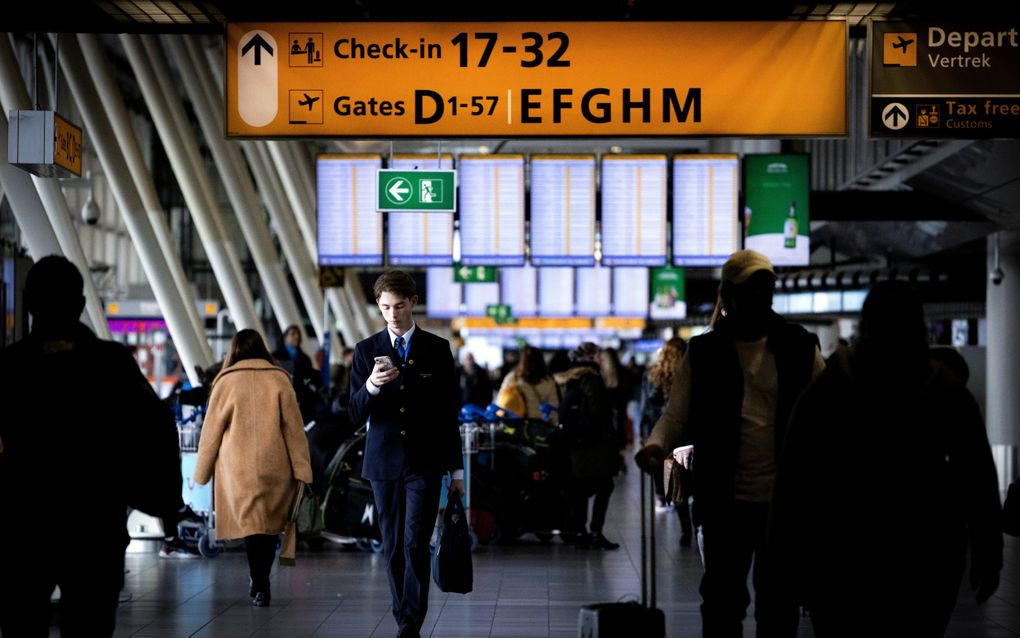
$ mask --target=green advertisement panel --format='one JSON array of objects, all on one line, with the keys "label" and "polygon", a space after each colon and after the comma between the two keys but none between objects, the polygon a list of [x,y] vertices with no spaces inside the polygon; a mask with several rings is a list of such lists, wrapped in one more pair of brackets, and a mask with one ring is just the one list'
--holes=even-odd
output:
[{"label": "green advertisement panel", "polygon": [[664,267],[651,269],[651,292],[650,315],[651,319],[682,319],[686,317],[685,287],[685,273],[683,268]]},{"label": "green advertisement panel", "polygon": [[809,192],[810,188],[809,159],[808,154],[762,154],[744,156],[745,227],[745,247],[765,254],[776,266],[793,266],[808,265],[810,260],[809,235]]}]

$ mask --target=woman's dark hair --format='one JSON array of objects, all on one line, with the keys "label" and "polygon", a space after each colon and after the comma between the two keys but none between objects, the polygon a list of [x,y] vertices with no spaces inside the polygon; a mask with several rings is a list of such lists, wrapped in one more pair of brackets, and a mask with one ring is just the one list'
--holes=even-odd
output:
[{"label": "woman's dark hair", "polygon": [[384,292],[389,292],[398,296],[410,299],[416,295],[416,282],[412,277],[403,271],[393,270],[384,273],[377,278],[373,287],[375,299],[377,302]]},{"label": "woman's dark hair", "polygon": [[522,379],[529,384],[534,385],[538,383],[543,379],[548,376],[547,368],[541,351],[531,346],[526,346],[521,352],[521,358],[516,370],[518,378]]},{"label": "woman's dark hair", "polygon": [[229,353],[224,363],[224,369],[240,361],[250,359],[261,359],[276,364],[275,360],[268,350],[262,337],[257,331],[250,329],[243,329],[236,333],[231,342]]}]

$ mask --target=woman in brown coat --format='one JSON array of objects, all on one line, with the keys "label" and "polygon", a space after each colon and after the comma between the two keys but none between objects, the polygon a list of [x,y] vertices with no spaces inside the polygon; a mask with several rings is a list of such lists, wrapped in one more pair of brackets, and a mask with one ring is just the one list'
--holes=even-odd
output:
[{"label": "woman in brown coat", "polygon": [[268,606],[270,599],[269,576],[279,534],[285,529],[301,484],[312,482],[309,452],[301,415],[289,375],[275,364],[260,335],[253,330],[243,329],[235,335],[223,368],[214,381],[201,436],[194,479],[201,484],[208,483],[215,472],[215,504],[217,516],[217,537],[225,539],[245,538],[251,581],[249,593],[255,606]]}]

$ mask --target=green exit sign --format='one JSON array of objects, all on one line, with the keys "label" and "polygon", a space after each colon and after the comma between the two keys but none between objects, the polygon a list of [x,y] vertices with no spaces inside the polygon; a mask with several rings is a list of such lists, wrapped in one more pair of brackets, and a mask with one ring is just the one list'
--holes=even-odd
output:
[{"label": "green exit sign", "polygon": [[380,169],[377,174],[377,211],[400,212],[405,211],[414,212],[454,212],[456,208],[456,170],[435,170],[431,171]]},{"label": "green exit sign", "polygon": [[512,315],[511,306],[504,304],[491,304],[486,306],[486,315],[494,320],[496,324],[508,324],[517,322]]},{"label": "green exit sign", "polygon": [[457,283],[491,283],[496,281],[497,268],[489,266],[466,266],[454,263],[454,281]]}]

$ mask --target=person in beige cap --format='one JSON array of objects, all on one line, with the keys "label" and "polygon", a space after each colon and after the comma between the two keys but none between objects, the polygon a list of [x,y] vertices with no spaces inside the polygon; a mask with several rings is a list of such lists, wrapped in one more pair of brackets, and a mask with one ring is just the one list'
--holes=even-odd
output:
[{"label": "person in beige cap", "polygon": [[796,636],[798,617],[796,604],[779,599],[766,584],[770,567],[765,551],[767,522],[777,459],[783,442],[786,423],[799,393],[825,368],[816,337],[774,313],[771,308],[776,277],[769,258],[751,249],[733,253],[723,267],[715,321],[710,331],[692,338],[679,372],[674,379],[665,410],[635,458],[641,469],[650,472],[659,467],[667,451],[682,445],[693,445],[691,455],[684,460],[694,472],[694,518],[701,523],[701,547],[706,571],[700,584],[703,637],[740,637],[750,596],[745,582],[753,561],[757,637]]}]

